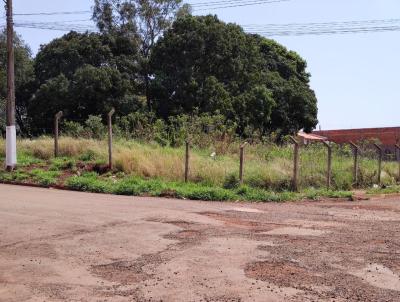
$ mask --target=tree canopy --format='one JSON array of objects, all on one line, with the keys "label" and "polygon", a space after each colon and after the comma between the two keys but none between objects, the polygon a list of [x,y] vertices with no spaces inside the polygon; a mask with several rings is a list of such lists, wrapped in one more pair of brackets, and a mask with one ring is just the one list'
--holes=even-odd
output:
[{"label": "tree canopy", "polygon": [[227,119],[235,121],[241,134],[256,130],[263,134],[275,131],[282,135],[292,133],[301,129],[310,130],[317,124],[317,101],[313,91],[309,87],[309,75],[306,71],[306,62],[295,53],[288,51],[282,46],[273,41],[257,35],[246,34],[240,26],[224,23],[215,16],[188,16],[178,19],[174,24],[155,45],[151,59],[151,67],[153,74],[151,94],[158,114],[164,117],[193,112],[196,108],[201,112],[222,113]]},{"label": "tree canopy", "polygon": [[55,112],[64,111],[65,117],[72,120],[83,121],[90,115],[103,115],[114,106],[122,115],[138,109],[141,105],[139,100],[135,75],[137,70],[137,47],[131,40],[119,35],[114,36],[92,33],[81,34],[72,32],[42,47],[35,59],[35,69],[36,81],[35,90],[28,107],[28,113],[32,121],[32,129],[33,133],[47,132],[48,127],[52,125],[51,121]]},{"label": "tree canopy", "polygon": [[[99,33],[83,33],[71,32],[42,46],[35,58],[31,58],[30,50],[18,36],[15,41],[16,58],[17,121],[23,134],[38,135],[51,132],[54,114],[62,109],[66,119],[82,123],[90,116],[104,116],[112,107],[116,108],[118,120],[133,113],[149,117],[153,120],[163,119],[167,123],[176,120],[189,120],[188,116],[217,116],[236,129],[237,134],[244,137],[268,136],[274,133],[278,137],[295,133],[299,130],[311,131],[317,124],[317,100],[310,86],[310,74],[306,72],[307,64],[297,53],[288,50],[273,40],[258,35],[246,34],[239,25],[221,22],[216,16],[191,16],[190,6],[181,5],[181,0],[95,0],[93,18],[99,29]],[[0,128],[4,123],[4,108],[6,93],[6,49],[4,31],[0,37]]]},{"label": "tree canopy", "polygon": [[101,33],[109,35],[123,35],[137,42],[139,54],[139,63],[140,71],[137,75],[145,95],[149,109],[151,108],[151,100],[149,96],[149,91],[150,73],[148,61],[152,50],[156,42],[171,25],[178,14],[182,15],[189,10],[186,6],[180,12],[181,0],[95,0],[93,16]]},{"label": "tree canopy", "polygon": [[[15,76],[16,98],[16,118],[19,125],[23,130],[26,123],[26,112],[27,102],[29,98],[29,93],[27,92],[29,84],[34,79],[33,62],[30,49],[24,42],[19,35],[15,34],[14,39],[15,65]],[[5,125],[5,106],[7,95],[7,50],[6,31],[2,30],[0,33],[0,127],[1,131],[4,131]]]}]

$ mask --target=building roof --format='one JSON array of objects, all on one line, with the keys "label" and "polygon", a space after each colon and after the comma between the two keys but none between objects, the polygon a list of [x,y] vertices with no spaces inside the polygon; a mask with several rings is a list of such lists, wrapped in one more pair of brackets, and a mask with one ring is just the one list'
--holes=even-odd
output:
[{"label": "building roof", "polygon": [[311,132],[311,134],[303,132],[299,132],[298,135],[300,137],[306,140],[311,141],[326,141],[327,139],[327,137],[321,136],[322,135],[312,134]]},{"label": "building roof", "polygon": [[394,145],[400,142],[400,127],[388,127],[384,128],[374,128],[354,129],[332,130],[313,131],[313,134],[327,137],[328,140],[339,144],[344,143],[355,142],[369,140],[378,140],[381,144],[386,145]]}]

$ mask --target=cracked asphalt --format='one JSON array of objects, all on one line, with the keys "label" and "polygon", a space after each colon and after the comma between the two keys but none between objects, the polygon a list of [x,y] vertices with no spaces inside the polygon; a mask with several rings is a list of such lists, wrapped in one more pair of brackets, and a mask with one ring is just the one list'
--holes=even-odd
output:
[{"label": "cracked asphalt", "polygon": [[207,202],[154,198],[117,196],[0,185],[0,301],[14,302],[29,301],[288,301],[400,301],[400,197],[355,202],[326,200],[319,202],[277,203],[233,203]]}]

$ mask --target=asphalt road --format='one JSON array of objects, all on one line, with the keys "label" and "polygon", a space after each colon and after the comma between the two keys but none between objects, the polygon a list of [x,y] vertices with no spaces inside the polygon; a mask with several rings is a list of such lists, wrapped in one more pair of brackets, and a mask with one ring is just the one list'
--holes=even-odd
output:
[{"label": "asphalt road", "polygon": [[0,185],[0,301],[209,301],[400,301],[400,198],[358,202],[338,201],[310,202],[275,204],[214,203],[164,199],[114,196]]}]

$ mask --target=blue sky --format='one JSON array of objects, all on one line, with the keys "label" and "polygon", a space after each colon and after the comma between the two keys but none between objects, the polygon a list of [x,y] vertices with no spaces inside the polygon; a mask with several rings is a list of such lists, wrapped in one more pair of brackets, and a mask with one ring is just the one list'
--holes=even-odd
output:
[{"label": "blue sky", "polygon": [[[308,70],[312,75],[311,86],[316,92],[319,103],[319,118],[322,129],[396,126],[400,126],[400,32],[319,36],[283,37],[273,37],[279,42],[298,53],[308,61]],[[292,0],[286,2],[210,11],[218,15],[222,20],[239,24],[296,23],[382,19],[400,18],[400,0]],[[93,0],[42,0],[38,1],[26,0],[14,0],[15,13],[38,12],[90,10]],[[16,30],[36,53],[40,45],[64,34],[63,32],[20,28]],[[78,20],[89,19],[90,15],[76,15],[78,16],[36,17],[17,17],[17,22],[26,20],[43,21]],[[208,0],[191,0],[187,2],[207,2]],[[202,10],[202,14],[209,13]],[[1,10],[2,16],[5,10]]]}]

